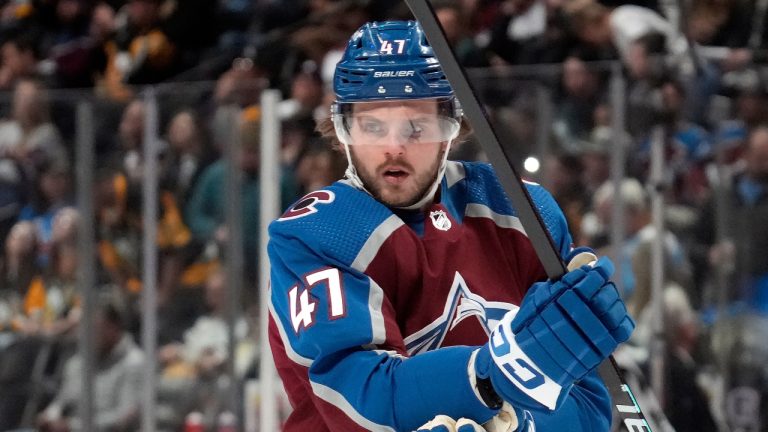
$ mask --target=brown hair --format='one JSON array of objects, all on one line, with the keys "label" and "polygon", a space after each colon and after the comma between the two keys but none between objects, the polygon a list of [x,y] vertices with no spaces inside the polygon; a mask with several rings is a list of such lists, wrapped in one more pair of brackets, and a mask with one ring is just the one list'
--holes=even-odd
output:
[{"label": "brown hair", "polygon": [[569,24],[574,32],[580,33],[586,29],[600,24],[606,15],[610,12],[609,8],[593,0],[574,0],[564,7]]}]

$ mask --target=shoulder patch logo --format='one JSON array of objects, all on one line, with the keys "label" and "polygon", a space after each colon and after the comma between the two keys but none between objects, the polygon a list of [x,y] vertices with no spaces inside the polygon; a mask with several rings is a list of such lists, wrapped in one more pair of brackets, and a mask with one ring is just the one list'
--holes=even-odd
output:
[{"label": "shoulder patch logo", "polygon": [[315,213],[318,211],[317,206],[319,204],[328,204],[334,201],[336,195],[332,192],[327,190],[319,190],[306,195],[299,200],[278,219],[278,221],[283,221],[295,219]]},{"label": "shoulder patch logo", "polygon": [[447,215],[443,210],[430,211],[430,218],[435,228],[444,231],[448,231],[452,227],[452,223],[450,219]]}]

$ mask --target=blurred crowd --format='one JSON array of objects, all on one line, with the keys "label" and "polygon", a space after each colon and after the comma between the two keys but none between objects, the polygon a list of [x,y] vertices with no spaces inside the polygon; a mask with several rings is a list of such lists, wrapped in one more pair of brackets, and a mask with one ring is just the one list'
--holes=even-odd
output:
[{"label": "blurred crowd", "polygon": [[[161,430],[181,430],[190,416],[210,430],[229,412],[225,391],[258,376],[258,276],[260,95],[267,87],[281,90],[281,204],[284,208],[304,194],[342,177],[347,161],[317,137],[314,122],[329,114],[332,72],[350,35],[366,20],[411,18],[404,3],[357,0],[126,0],[0,0],[0,412],[0,430],[26,428],[59,431],[78,430],[78,386],[84,371],[75,343],[82,313],[77,273],[87,258],[96,261],[96,403],[94,421],[100,430],[135,430],[140,419],[140,376],[147,361],[157,364],[158,422]],[[539,172],[527,173],[547,186],[565,211],[576,242],[612,256],[619,269],[617,283],[639,325],[635,340],[617,357],[640,389],[640,398],[666,412],[669,422],[657,420],[659,430],[768,430],[768,350],[761,335],[768,333],[768,92],[766,77],[768,0],[699,0],[688,3],[645,0],[434,0],[433,5],[460,62],[469,70],[502,139],[521,160],[540,151],[541,136],[548,144]],[[155,84],[158,110],[159,181],[158,214],[158,352],[145,354],[139,346],[142,281],[142,199],[149,104],[142,89]],[[78,255],[78,227],[83,216],[75,205],[77,103],[86,99],[93,106],[96,162],[93,193],[96,245],[94,258]],[[227,254],[232,241],[241,242],[243,291],[237,318],[227,317]],[[242,239],[233,239],[227,224],[228,172],[241,171]],[[649,346],[661,339],[666,367],[664,394],[644,400],[651,374]],[[662,317],[652,310],[653,248],[658,238],[664,251]],[[616,76],[624,77],[624,131],[614,128]],[[481,147],[471,139],[455,146],[453,158],[485,160]],[[619,148],[627,155],[621,183],[611,181],[611,155]],[[665,200],[664,227],[653,223],[651,199]],[[653,146],[662,148],[663,176],[651,178]],[[617,248],[610,242],[619,216],[624,240]],[[235,347],[228,347],[229,320],[235,322]],[[624,214],[613,211],[618,198]],[[664,321],[660,334],[651,324]]]}]

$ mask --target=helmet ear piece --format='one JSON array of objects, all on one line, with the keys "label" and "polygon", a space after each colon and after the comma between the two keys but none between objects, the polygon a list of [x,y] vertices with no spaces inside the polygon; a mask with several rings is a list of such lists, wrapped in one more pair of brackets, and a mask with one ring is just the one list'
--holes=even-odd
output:
[{"label": "helmet ear piece", "polygon": [[458,120],[463,116],[463,109],[458,98],[452,97],[448,99],[439,100],[439,111],[444,115],[452,118]]},{"label": "helmet ear piece", "polygon": [[348,132],[349,128],[348,128],[346,116],[339,113],[331,115],[333,116],[331,117],[336,135],[338,139],[342,144],[346,146],[351,145],[351,138]]},{"label": "helmet ear piece", "polygon": [[453,100],[454,108],[454,118],[460,119],[464,114],[463,109],[460,102],[458,98],[454,98]]},{"label": "helmet ear piece", "polygon": [[334,101],[331,105],[331,118],[337,137],[342,144],[347,145],[351,144],[351,138],[348,133],[349,127],[347,114],[349,113],[348,109],[349,105],[341,104],[337,101]]}]

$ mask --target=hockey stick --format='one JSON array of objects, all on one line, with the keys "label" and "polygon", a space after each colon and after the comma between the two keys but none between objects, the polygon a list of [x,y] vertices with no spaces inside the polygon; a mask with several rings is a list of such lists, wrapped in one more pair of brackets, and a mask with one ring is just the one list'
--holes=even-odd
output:
[{"label": "hockey stick", "polygon": [[[511,155],[500,143],[465,74],[450,46],[431,6],[427,0],[405,0],[413,14],[420,23],[441,64],[442,68],[461,104],[464,112],[474,129],[474,133],[490,160],[494,162],[494,168],[505,191],[515,205],[521,223],[550,280],[556,280],[566,273],[566,268],[551,239],[520,177],[514,168]],[[624,381],[613,357],[609,356],[599,367],[600,374],[608,389],[614,405],[613,413],[619,417],[629,432],[651,430],[631,391]]]}]

